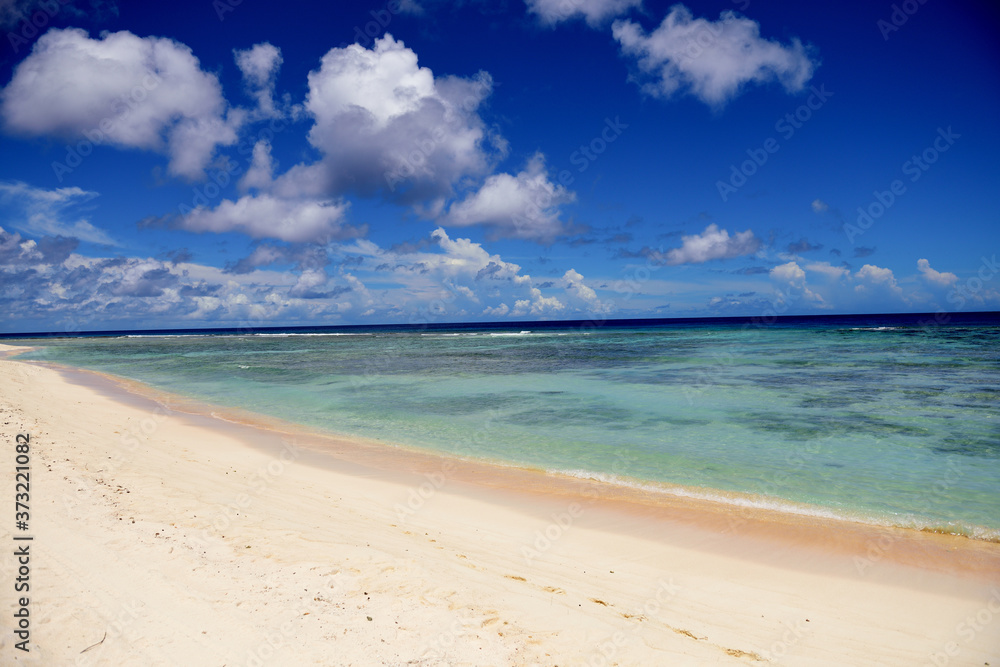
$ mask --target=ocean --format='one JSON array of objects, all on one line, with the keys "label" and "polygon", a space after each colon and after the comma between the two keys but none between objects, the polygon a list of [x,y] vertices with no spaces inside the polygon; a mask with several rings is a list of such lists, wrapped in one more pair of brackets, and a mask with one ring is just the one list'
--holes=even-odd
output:
[{"label": "ocean", "polygon": [[180,395],[268,415],[338,434],[354,435],[502,465],[516,465],[696,497],[877,524],[919,528],[1000,542],[1000,313],[946,316],[891,315],[709,320],[678,320],[270,329],[123,332],[37,338],[6,337],[5,343],[43,346],[24,357],[97,370],[137,380]]}]

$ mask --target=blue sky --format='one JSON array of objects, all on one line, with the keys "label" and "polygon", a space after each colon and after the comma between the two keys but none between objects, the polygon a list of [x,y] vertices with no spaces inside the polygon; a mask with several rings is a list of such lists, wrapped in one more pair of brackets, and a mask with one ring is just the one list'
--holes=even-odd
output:
[{"label": "blue sky", "polygon": [[636,0],[399,1],[280,4],[204,0],[157,5],[96,0],[0,0],[0,293],[3,331],[695,316],[999,310],[997,158],[1000,153],[1000,20],[990,2],[841,2],[834,12],[803,3],[741,0],[676,4]]}]

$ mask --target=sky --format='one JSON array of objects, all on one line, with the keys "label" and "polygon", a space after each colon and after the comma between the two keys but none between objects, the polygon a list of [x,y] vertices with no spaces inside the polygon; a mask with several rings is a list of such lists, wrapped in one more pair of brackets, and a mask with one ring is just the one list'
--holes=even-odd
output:
[{"label": "sky", "polygon": [[0,332],[170,328],[872,313],[1000,311],[1000,167],[1000,12],[993,2],[845,1],[835,6],[756,0],[672,3],[649,0],[402,0],[328,3],[213,0],[137,3],[103,0],[0,0]]}]

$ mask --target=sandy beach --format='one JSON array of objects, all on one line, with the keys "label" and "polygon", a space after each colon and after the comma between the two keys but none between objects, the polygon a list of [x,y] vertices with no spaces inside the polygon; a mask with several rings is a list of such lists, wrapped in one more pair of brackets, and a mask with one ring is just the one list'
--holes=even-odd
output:
[{"label": "sandy beach", "polygon": [[[703,501],[653,498],[601,484],[440,458],[373,443],[339,440],[162,395],[83,372],[62,371],[9,358],[0,361],[4,497],[9,509],[0,531],[4,546],[0,663],[34,665],[290,665],[1000,665],[1000,544],[830,520],[747,511]],[[30,434],[30,516],[28,531],[14,528],[16,435]],[[16,548],[30,543],[29,591],[15,594]],[[17,649],[19,595],[29,599],[28,652]]]}]

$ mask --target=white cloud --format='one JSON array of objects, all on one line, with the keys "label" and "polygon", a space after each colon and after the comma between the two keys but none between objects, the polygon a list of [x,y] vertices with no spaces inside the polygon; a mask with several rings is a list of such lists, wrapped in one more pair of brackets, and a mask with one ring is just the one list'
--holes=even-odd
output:
[{"label": "white cloud", "polygon": [[[356,271],[360,274],[369,273],[386,288],[381,297],[383,312],[391,302],[396,312],[433,312],[439,318],[453,317],[464,308],[490,317],[561,316],[586,316],[610,311],[610,306],[601,301],[579,272],[570,269],[560,279],[539,284],[519,266],[485,250],[480,244],[467,239],[450,237],[442,227],[430,234],[435,247],[419,251],[411,244],[401,251],[384,249],[368,239],[359,239],[339,249],[347,255],[365,257]],[[439,312],[443,303],[447,307]]]},{"label": "white cloud", "polygon": [[561,281],[567,294],[574,300],[584,309],[592,313],[606,313],[611,311],[611,305],[602,302],[598,297],[595,290],[585,284],[584,276],[577,271],[571,268],[565,272]]},{"label": "white cloud", "polygon": [[236,201],[225,199],[214,209],[198,208],[180,217],[176,226],[189,231],[222,233],[229,232],[240,232],[255,238],[272,238],[290,242],[325,242],[330,240],[352,238],[361,234],[360,230],[343,223],[348,204],[341,200],[296,200],[284,199],[263,194],[256,196],[247,195]]},{"label": "white cloud", "polygon": [[896,281],[893,273],[891,269],[880,267],[870,264],[866,264],[855,273],[855,277],[865,281],[877,284],[895,285]]},{"label": "white cloud", "polygon": [[956,283],[959,280],[956,274],[948,272],[940,272],[930,267],[928,259],[919,259],[917,263],[918,269],[921,273],[926,281],[934,285],[941,287],[948,287]]},{"label": "white cloud", "polygon": [[363,309],[372,296],[360,281],[349,274],[330,277],[318,266],[282,272],[256,269],[243,274],[230,274],[218,268],[185,261],[179,263],[140,257],[85,257],[72,252],[75,245],[66,239],[41,238],[37,243],[0,229],[0,306],[12,321],[43,323],[48,330],[106,329],[110,321],[145,327],[154,325],[183,326],[194,320],[248,327],[282,322],[314,323],[317,318],[338,319],[345,313]]},{"label": "white cloud", "polygon": [[445,253],[444,255],[425,253],[419,253],[413,256],[417,261],[438,271],[448,278],[455,278],[462,276],[475,280],[484,279],[495,281],[509,281],[518,285],[530,284],[530,276],[520,274],[521,266],[505,261],[497,254],[490,255],[479,243],[472,242],[470,239],[450,238],[444,229],[439,228],[432,232],[431,237]]},{"label": "white cloud", "polygon": [[322,290],[328,283],[329,277],[324,269],[307,269],[300,273],[296,282],[288,291],[288,297],[307,298],[322,298],[328,294]]},{"label": "white cloud", "polygon": [[826,212],[829,208],[827,203],[819,199],[815,199],[811,204],[812,210],[817,213],[821,213]]},{"label": "white cloud", "polygon": [[773,279],[791,284],[800,285],[805,285],[806,273],[796,262],[792,261],[772,268],[769,274]]},{"label": "white cloud", "polygon": [[83,29],[51,29],[38,40],[29,56],[18,65],[8,86],[0,94],[0,111],[8,131],[33,136],[61,136],[70,140],[87,139],[96,143],[164,152],[170,156],[169,173],[189,178],[200,177],[218,146],[234,144],[241,113],[226,114],[227,108],[217,76],[203,71],[188,47],[171,39],[151,37],[141,38],[129,32],[103,33],[101,39],[91,39]]},{"label": "white cloud", "polygon": [[546,25],[554,25],[560,22],[583,17],[591,27],[596,27],[612,17],[621,15],[633,7],[641,7],[641,0],[525,0],[529,12],[536,14],[540,22]]},{"label": "white cloud", "polygon": [[819,273],[829,279],[836,280],[842,278],[850,273],[848,269],[838,266],[834,266],[827,262],[813,262],[805,265],[805,269],[811,272]]},{"label": "white cloud", "polygon": [[380,192],[397,201],[414,203],[452,195],[453,184],[466,177],[479,177],[488,172],[494,159],[502,154],[502,142],[488,133],[476,110],[492,90],[492,79],[484,72],[474,79],[434,76],[430,69],[418,65],[416,53],[387,33],[368,50],[356,44],[330,50],[322,59],[320,68],[308,74],[309,89],[303,109],[315,120],[307,138],[323,154],[320,162],[297,165],[276,180],[272,191],[285,197],[338,195],[353,192],[367,197]]},{"label": "white cloud", "polygon": [[544,296],[539,288],[531,287],[529,290],[529,298],[515,301],[515,307],[511,313],[512,317],[522,317],[527,315],[542,316],[550,315],[558,312],[564,310],[566,306],[556,297],[548,297]]},{"label": "white cloud", "polygon": [[442,221],[446,224],[461,227],[475,225],[484,225],[492,229],[497,237],[517,238],[549,243],[567,230],[559,218],[558,206],[575,200],[575,195],[560,185],[554,185],[549,179],[542,154],[535,154],[524,169],[515,176],[505,173],[498,174],[488,177],[480,189],[463,200],[452,205]]},{"label": "white cloud", "polygon": [[769,274],[771,279],[783,287],[783,292],[779,296],[779,301],[784,302],[795,300],[805,300],[825,307],[825,303],[822,297],[807,286],[806,273],[795,261],[773,267]]},{"label": "white cloud", "polygon": [[273,178],[274,164],[271,152],[271,144],[265,140],[260,140],[254,145],[251,163],[239,184],[241,189],[245,191],[252,188],[263,190],[269,187]]},{"label": "white cloud", "polygon": [[71,215],[70,210],[97,197],[98,193],[83,190],[77,187],[61,188],[50,190],[34,187],[21,181],[5,182],[0,181],[0,201],[12,210],[5,215],[8,224],[21,231],[34,236],[64,236],[102,245],[119,245],[105,231],[91,224],[86,217]]},{"label": "white cloud", "polygon": [[243,75],[245,85],[249,93],[257,102],[255,117],[264,118],[277,117],[281,115],[275,106],[273,97],[275,84],[278,72],[283,61],[280,50],[269,43],[265,42],[254,45],[251,49],[243,50],[234,50],[234,56],[236,63]]},{"label": "white cloud", "polygon": [[652,260],[671,265],[694,263],[703,263],[711,260],[732,258],[756,253],[762,244],[750,229],[730,236],[727,230],[720,230],[714,223],[707,226],[701,234],[682,236],[682,247],[669,250],[665,256],[655,252]]},{"label": "white cloud", "polygon": [[862,295],[880,291],[885,292],[895,297],[903,297],[903,290],[898,285],[892,270],[870,264],[865,264],[855,273],[853,277],[857,283],[855,287],[855,292]]},{"label": "white cloud", "polygon": [[713,22],[702,18],[695,19],[684,5],[674,5],[657,29],[647,35],[639,24],[624,19],[613,23],[613,35],[620,44],[624,53],[637,59],[639,68],[652,78],[642,87],[646,92],[666,98],[678,92],[687,91],[705,103],[715,107],[720,106],[739,94],[748,83],[761,84],[776,80],[789,92],[800,91],[812,76],[814,65],[801,42],[794,37],[788,46],[761,37],[758,23],[728,10],[722,12],[718,21]]},{"label": "white cloud", "polygon": [[498,306],[494,307],[488,307],[483,310],[483,315],[494,317],[505,317],[510,311],[509,305],[502,303]]}]

